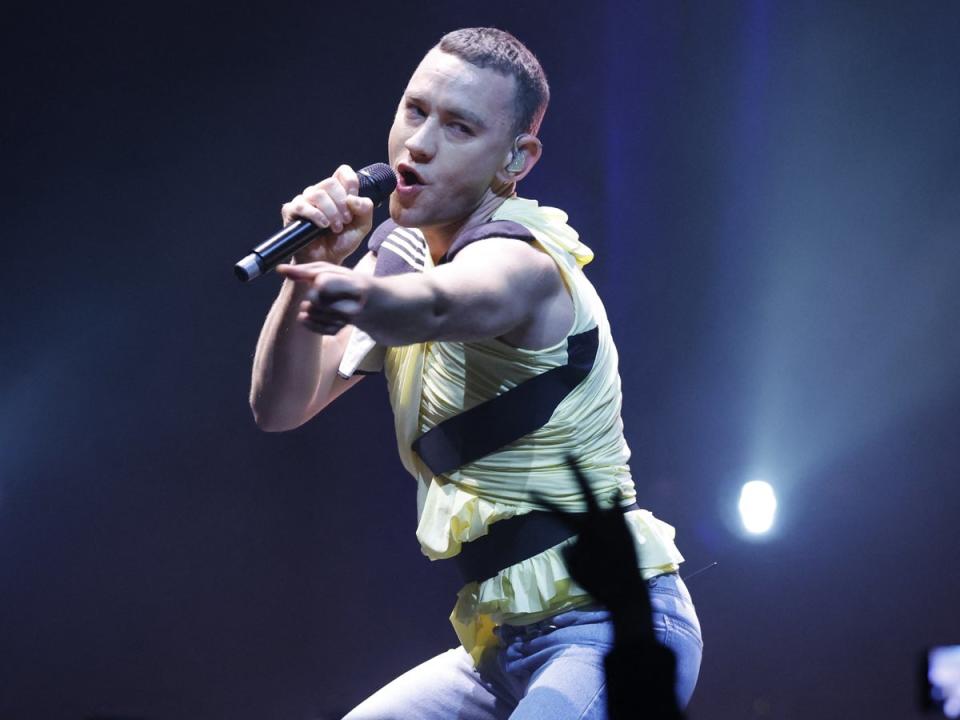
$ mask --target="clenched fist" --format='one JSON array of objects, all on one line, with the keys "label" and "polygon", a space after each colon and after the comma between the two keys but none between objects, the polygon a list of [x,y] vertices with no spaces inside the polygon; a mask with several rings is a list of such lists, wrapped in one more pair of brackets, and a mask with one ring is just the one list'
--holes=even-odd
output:
[{"label": "clenched fist", "polygon": [[358,175],[350,166],[341,165],[332,176],[308,187],[280,209],[285,226],[298,219],[302,219],[322,228],[329,228],[331,232],[322,236],[300,251],[295,257],[297,263],[324,262],[339,264],[355,251],[372,227],[373,200],[357,196],[360,187]]}]

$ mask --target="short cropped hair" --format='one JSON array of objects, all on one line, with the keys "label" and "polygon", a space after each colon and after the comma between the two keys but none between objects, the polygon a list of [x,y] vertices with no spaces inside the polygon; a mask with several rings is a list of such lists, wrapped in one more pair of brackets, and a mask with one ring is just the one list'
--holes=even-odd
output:
[{"label": "short cropped hair", "polygon": [[549,101],[549,88],[545,74],[538,60],[528,48],[510,33],[496,28],[477,27],[455,30],[443,36],[437,46],[441,51],[452,54],[469,63],[480,68],[490,68],[504,75],[514,77],[516,83],[515,116],[513,130],[515,134],[526,133],[537,134]]}]

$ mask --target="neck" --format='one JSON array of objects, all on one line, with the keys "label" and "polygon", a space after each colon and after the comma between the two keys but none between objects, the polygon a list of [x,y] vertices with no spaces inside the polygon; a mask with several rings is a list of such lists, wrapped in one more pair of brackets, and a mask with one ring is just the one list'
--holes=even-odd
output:
[{"label": "neck", "polygon": [[479,203],[473,211],[463,219],[444,225],[420,228],[428,244],[434,263],[438,262],[449,249],[458,236],[464,231],[488,221],[493,214],[503,203],[507,199],[515,195],[515,184],[510,184],[496,191],[492,189],[486,190]]}]

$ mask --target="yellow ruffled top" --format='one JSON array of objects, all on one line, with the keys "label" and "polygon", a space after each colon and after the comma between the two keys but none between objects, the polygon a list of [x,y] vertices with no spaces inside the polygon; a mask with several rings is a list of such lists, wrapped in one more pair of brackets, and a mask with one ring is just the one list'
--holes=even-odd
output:
[{"label": "yellow ruffled top", "polygon": [[[592,371],[559,405],[547,424],[504,448],[445,475],[434,476],[410,448],[415,439],[440,422],[504,392],[527,379],[567,362],[566,339],[550,348],[535,351],[512,347],[496,339],[468,342],[431,342],[388,349],[385,365],[401,460],[418,482],[418,539],[424,554],[434,560],[456,556],[462,545],[486,534],[492,523],[534,510],[543,510],[533,498],[540,495],[568,512],[583,512],[586,508],[579,488],[566,462],[567,455],[576,455],[601,505],[631,504],[636,496],[628,465],[629,449],[623,437],[618,359],[603,306],[581,268],[594,257],[567,222],[564,212],[512,197],[497,210],[492,219],[514,220],[535,234],[538,247],[554,259],[574,301],[575,319],[570,336],[599,327],[599,348]],[[500,623],[526,624],[592,600],[568,575],[562,556],[562,547],[572,539],[501,571],[494,577],[462,587],[450,619],[460,641],[475,660],[497,641],[492,629]],[[683,559],[673,542],[674,529],[643,509],[625,515],[633,534],[645,578],[675,569]]]}]

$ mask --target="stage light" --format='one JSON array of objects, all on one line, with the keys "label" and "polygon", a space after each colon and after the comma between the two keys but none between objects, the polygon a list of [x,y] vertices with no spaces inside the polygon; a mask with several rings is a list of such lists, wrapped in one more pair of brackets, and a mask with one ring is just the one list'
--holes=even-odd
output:
[{"label": "stage light", "polygon": [[770,530],[773,524],[777,506],[777,501],[775,493],[771,485],[763,480],[754,480],[744,484],[741,490],[738,507],[743,525],[747,532],[754,534],[763,534]]}]

